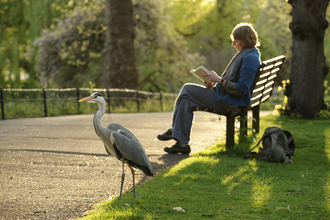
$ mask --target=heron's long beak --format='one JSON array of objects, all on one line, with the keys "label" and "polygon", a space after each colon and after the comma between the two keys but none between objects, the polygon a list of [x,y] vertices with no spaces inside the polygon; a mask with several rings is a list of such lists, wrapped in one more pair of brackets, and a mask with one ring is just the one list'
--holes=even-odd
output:
[{"label": "heron's long beak", "polygon": [[93,97],[89,96],[90,97],[86,97],[79,100],[77,101],[82,102],[89,101],[93,99]]}]

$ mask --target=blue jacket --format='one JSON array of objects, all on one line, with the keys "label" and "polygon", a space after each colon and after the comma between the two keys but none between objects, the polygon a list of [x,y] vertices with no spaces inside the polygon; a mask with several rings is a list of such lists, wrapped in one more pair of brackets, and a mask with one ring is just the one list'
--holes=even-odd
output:
[{"label": "blue jacket", "polygon": [[235,75],[235,79],[234,77],[233,83],[235,83],[236,89],[236,93],[230,93],[231,90],[225,90],[231,83],[225,83],[225,88],[218,84],[216,88],[216,95],[218,100],[230,105],[235,106],[249,106],[251,103],[251,96],[250,89],[261,64],[260,59],[260,55],[259,51],[255,47],[255,49],[243,57],[239,71]]}]

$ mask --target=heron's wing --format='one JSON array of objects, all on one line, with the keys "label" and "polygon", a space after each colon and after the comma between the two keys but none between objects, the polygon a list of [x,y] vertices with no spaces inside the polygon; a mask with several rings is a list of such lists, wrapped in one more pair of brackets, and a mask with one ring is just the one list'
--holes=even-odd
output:
[{"label": "heron's wing", "polygon": [[121,154],[127,159],[136,159],[141,155],[145,155],[145,151],[141,144],[138,140],[131,136],[131,132],[128,132],[124,130],[120,130],[116,131],[112,131],[110,138],[112,143],[116,145]]},{"label": "heron's wing", "polygon": [[116,131],[112,131],[110,138],[112,143],[116,146],[121,155],[127,160],[128,160],[134,163],[129,165],[134,166],[142,170],[146,173],[146,172],[147,171],[142,168],[147,168],[148,169],[147,173],[151,173],[152,175],[152,169],[151,164],[146,154],[144,149],[141,144],[132,132],[124,128],[124,130],[120,129]]},{"label": "heron's wing", "polygon": [[112,124],[109,124],[106,128],[110,130],[111,132],[120,130],[125,133],[125,135],[131,138],[136,140],[138,143],[139,141],[135,135],[133,133],[123,126],[119,124],[115,123],[110,123]]}]

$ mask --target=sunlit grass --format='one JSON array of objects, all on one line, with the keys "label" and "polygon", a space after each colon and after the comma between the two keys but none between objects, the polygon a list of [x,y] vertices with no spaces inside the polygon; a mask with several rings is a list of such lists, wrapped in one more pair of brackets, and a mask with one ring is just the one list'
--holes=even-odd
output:
[{"label": "sunlit grass", "polygon": [[[188,158],[179,162],[176,166],[164,171],[137,187],[137,199],[133,198],[131,190],[123,195],[121,202],[116,198],[97,205],[95,209],[82,219],[197,219],[205,217],[212,217],[216,219],[230,218],[235,219],[329,219],[330,211],[330,176],[329,172],[330,134],[327,121],[313,121],[305,120],[293,121],[286,117],[272,116],[262,117],[261,131],[273,124],[291,132],[294,137],[297,148],[294,155],[292,164],[285,164],[269,163],[252,158],[248,159],[242,159],[246,151],[253,146],[262,135],[261,132],[254,141],[246,142],[236,145],[238,150],[231,152],[225,152],[225,142],[221,141],[216,145],[210,147],[204,151],[193,154]],[[174,207],[181,207],[185,212],[175,211]]]}]

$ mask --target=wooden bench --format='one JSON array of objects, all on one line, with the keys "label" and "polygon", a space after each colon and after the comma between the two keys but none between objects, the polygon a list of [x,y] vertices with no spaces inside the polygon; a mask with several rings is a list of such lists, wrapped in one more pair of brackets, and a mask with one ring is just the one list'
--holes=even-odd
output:
[{"label": "wooden bench", "polygon": [[[226,150],[233,149],[235,142],[235,119],[238,115],[242,118],[247,118],[247,114],[248,110],[252,110],[252,115],[254,119],[252,125],[255,133],[259,133],[260,113],[260,104],[266,101],[271,97],[277,76],[280,70],[285,59],[285,56],[281,55],[272,59],[264,61],[261,65],[254,81],[250,89],[251,93],[251,105],[243,109],[240,113],[233,117],[226,117]],[[247,135],[247,120],[240,120],[240,135]],[[218,114],[215,110],[203,108],[193,107],[193,111],[205,111],[213,113]]]}]

